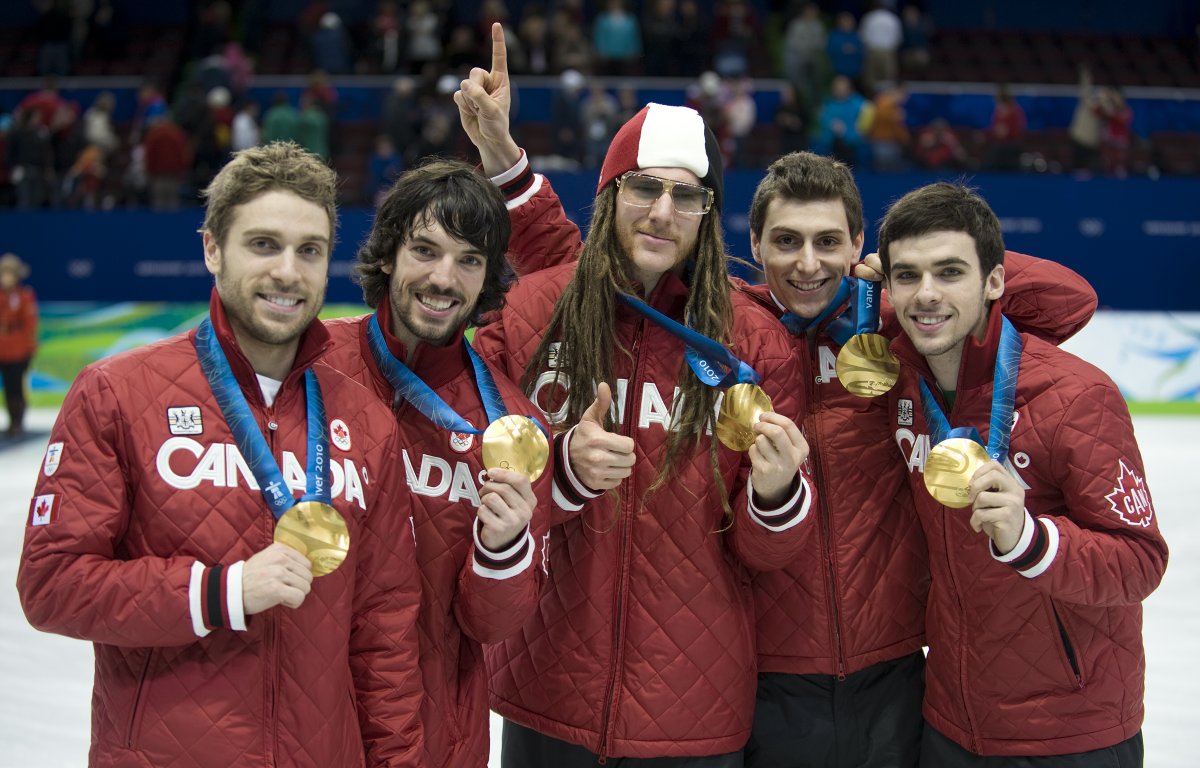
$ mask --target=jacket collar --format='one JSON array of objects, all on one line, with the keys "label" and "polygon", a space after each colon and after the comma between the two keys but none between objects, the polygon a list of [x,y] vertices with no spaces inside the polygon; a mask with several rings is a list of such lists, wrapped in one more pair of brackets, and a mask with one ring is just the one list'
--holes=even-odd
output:
[{"label": "jacket collar", "polygon": [[[965,340],[955,391],[960,392],[968,391],[992,384],[1002,325],[1002,314],[999,301],[993,301],[989,311],[987,327],[983,341],[979,341],[972,335]],[[903,365],[911,367],[918,372],[931,384],[931,388],[936,390],[935,379],[924,356],[917,352],[907,334],[900,332],[892,342],[891,348]]]},{"label": "jacket collar", "polygon": [[[251,401],[263,404],[262,395],[254,369],[237,342],[218,292],[215,287],[211,290],[209,314],[217,338],[228,360],[231,369],[243,391]],[[293,385],[302,374],[322,357],[333,344],[329,333],[319,319],[314,319],[304,331],[300,339],[294,364],[283,382],[285,388]],[[195,329],[189,336],[194,341]]]},{"label": "jacket collar", "polygon": [[[689,288],[687,284],[678,276],[671,272],[667,272],[660,279],[655,288],[648,297],[644,298],[645,303],[662,313],[674,319],[682,319],[687,301]],[[628,306],[623,302],[617,302],[617,318],[625,320],[639,320],[643,318],[642,314]],[[639,297],[639,292],[635,291],[631,294]]]},{"label": "jacket collar", "polygon": [[[391,327],[392,322],[390,297],[386,292],[375,313],[388,349],[397,360],[403,363],[435,391],[458,376],[469,366],[464,335],[465,326],[459,329],[445,346],[437,346],[421,342],[416,345],[412,362],[408,361],[408,349],[393,333]],[[367,341],[368,317],[364,317],[361,327],[360,342],[364,357],[368,360],[373,375],[391,389],[375,361]]]}]

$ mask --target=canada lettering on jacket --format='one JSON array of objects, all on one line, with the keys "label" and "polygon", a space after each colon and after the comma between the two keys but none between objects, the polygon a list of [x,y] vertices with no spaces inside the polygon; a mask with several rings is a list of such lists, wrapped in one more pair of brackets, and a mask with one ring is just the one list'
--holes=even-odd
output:
[{"label": "canada lettering on jacket", "polygon": [[[910,473],[917,471],[923,474],[925,464],[931,448],[931,441],[928,434],[915,434],[912,430],[904,428],[897,428],[895,432],[895,439],[904,456]],[[1030,459],[1027,453],[1017,452],[1007,456],[1003,464],[1007,472],[1017,480],[1023,489],[1027,490],[1031,489],[1020,474],[1017,468],[1027,468],[1030,464]]]},{"label": "canada lettering on jacket", "polygon": [[[257,491],[260,487],[236,445],[231,443],[212,443],[207,446],[189,437],[171,437],[161,445],[156,455],[156,468],[159,475],[169,486],[181,490],[191,490],[206,482],[215,487],[239,487],[243,485]],[[360,472],[353,460],[345,457],[342,461],[330,460],[329,466],[332,477],[331,497],[357,504],[363,511],[367,510],[363,490],[365,473]],[[307,486],[305,468],[293,452],[284,450],[280,469],[289,490],[305,492]],[[195,465],[188,471],[178,471],[171,465],[181,468],[189,464],[186,459],[176,459],[177,454],[189,455],[195,459]]]},{"label": "canada lettering on jacket", "polygon": [[[562,423],[567,417],[566,394],[571,386],[567,374],[557,374],[552,369],[541,373],[535,381],[530,400],[541,409],[553,423]],[[665,399],[654,382],[646,381],[641,384],[637,427],[644,430],[654,425],[674,431],[676,427],[672,413],[672,406],[676,398],[680,397],[679,387],[673,387],[670,400]],[[629,379],[618,378],[614,395],[615,419],[617,423],[623,425],[626,419],[626,409],[629,392]],[[723,397],[722,393],[717,396],[714,407],[714,417],[719,414]],[[556,410],[549,410],[550,402],[562,402]],[[558,389],[556,396],[549,398],[547,389]],[[711,435],[711,422],[706,431]]]},{"label": "canada lettering on jacket", "polygon": [[420,458],[419,466],[414,466],[413,460],[405,448],[401,452],[408,484],[413,493],[424,496],[435,497],[446,497],[449,502],[454,503],[465,500],[475,507],[479,507],[480,501],[478,488],[485,482],[484,477],[486,470],[481,470],[477,475],[473,474],[469,465],[462,461],[450,462],[440,457],[422,454]]}]

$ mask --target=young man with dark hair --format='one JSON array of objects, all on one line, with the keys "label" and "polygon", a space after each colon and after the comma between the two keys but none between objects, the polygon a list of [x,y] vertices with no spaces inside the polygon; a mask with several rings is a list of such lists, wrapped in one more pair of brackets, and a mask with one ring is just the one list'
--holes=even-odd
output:
[{"label": "young man with dark hair", "polygon": [[[747,570],[779,567],[803,552],[812,493],[802,467],[809,447],[791,417],[803,412],[801,369],[792,362],[788,338],[773,318],[729,288],[719,215],[723,201],[720,157],[712,132],[692,109],[650,104],[621,127],[604,158],[588,241],[575,244],[579,260],[522,277],[497,321],[482,328],[475,342],[485,355],[504,364],[556,426],[554,496],[557,518],[549,549],[550,575],[538,610],[518,635],[491,649],[492,707],[505,717],[503,760],[509,766],[583,766],[614,757],[627,766],[739,767],[752,718],[755,679],[751,598]],[[526,253],[556,240],[539,219],[556,201],[507,134],[507,81],[502,31],[495,25],[492,72],[475,69],[455,97],[466,129],[482,152],[484,172],[505,185],[514,226],[513,252]],[[747,422],[748,453],[721,446],[711,431],[722,393],[712,387],[733,378],[760,381],[775,410]],[[498,119],[503,147],[485,139]],[[687,362],[680,335],[701,352]],[[714,361],[729,368],[711,377]]]},{"label": "young man with dark hair", "polygon": [[336,181],[330,168],[292,143],[239,151],[210,184],[203,233],[204,262],[215,280],[209,315],[197,329],[85,367],[69,391],[51,437],[31,508],[18,580],[22,607],[35,628],[93,641],[96,656],[90,765],[239,766],[243,765],[422,766],[417,621],[420,588],[397,432],[387,410],[357,384],[323,362],[330,336],[316,318],[324,299],[334,228]]},{"label": "young man with dark hair", "polygon": [[896,316],[904,332],[891,346],[901,363],[901,380],[889,396],[889,414],[928,545],[932,579],[927,611],[928,653],[921,766],[1032,766],[1046,768],[1093,765],[1141,766],[1145,661],[1141,633],[1141,602],[1159,585],[1168,559],[1125,400],[1110,379],[1095,367],[1031,335],[1017,332],[1001,310],[1007,261],[998,220],[985,201],[964,187],[941,182],[908,193],[891,207],[879,229],[880,254]]},{"label": "young man with dark hair", "polygon": [[544,576],[543,553],[549,521],[549,471],[536,478],[486,462],[485,438],[475,434],[496,417],[541,415],[515,384],[476,356],[463,337],[464,327],[482,313],[501,309],[505,299],[505,255],[510,226],[503,198],[494,185],[461,162],[437,160],[404,173],[380,203],[370,235],[358,253],[358,277],[372,315],[326,323],[336,345],[328,360],[358,381],[391,409],[403,439],[402,462],[413,496],[416,551],[424,585],[419,623],[426,696],[422,708],[428,766],[475,768],[488,762],[489,718],[482,644],[499,642],[517,631],[535,608]]}]

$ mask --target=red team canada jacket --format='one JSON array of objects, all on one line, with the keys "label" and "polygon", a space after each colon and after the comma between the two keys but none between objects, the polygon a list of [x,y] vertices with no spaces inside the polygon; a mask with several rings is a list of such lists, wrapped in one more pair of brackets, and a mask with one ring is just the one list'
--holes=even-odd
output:
[{"label": "red team canada jacket", "polygon": [[392,417],[372,393],[318,361],[329,345],[328,333],[316,322],[305,333],[294,365],[271,407],[265,406],[252,367],[237,348],[215,290],[210,311],[221,345],[291,491],[304,492],[307,445],[304,370],[312,366],[320,382],[328,416],[332,502],[348,523],[351,552],[338,571],[315,579],[303,604],[295,610],[280,606],[246,617],[227,591],[230,573],[273,541],[274,522],[198,363],[192,332],[99,361],[81,372],[63,404],[34,493],[17,586],[25,613],[36,628],[94,642],[95,658],[90,766],[150,768],[258,766],[422,766],[417,630],[419,588],[409,508]]},{"label": "red team canada jacket", "polygon": [[[888,397],[894,437],[907,464],[917,508],[929,545],[932,580],[927,625],[929,642],[924,717],[931,726],[966,749],[982,755],[1049,755],[1095,750],[1116,744],[1136,734],[1143,721],[1144,667],[1141,602],[1157,587],[1168,558],[1125,402],[1113,382],[1095,367],[1029,335],[1023,335],[1008,469],[1025,488],[1026,517],[1023,538],[1008,556],[996,556],[986,535],[970,529],[970,509],[943,508],[924,488],[922,475],[930,444],[917,387],[919,375],[938,388],[923,359],[903,334],[891,346],[901,360],[901,381]],[[986,341],[967,340],[952,410],[937,395],[952,427],[975,426],[987,442],[994,365],[1000,330],[1000,308],[993,305]]]},{"label": "red team canada jacket", "polygon": [[[368,387],[380,401],[393,406],[402,437],[401,460],[414,507],[417,559],[422,576],[421,661],[426,696],[421,707],[428,766],[485,768],[489,755],[489,715],[482,643],[493,643],[512,635],[535,609],[544,575],[542,547],[549,523],[550,467],[532,486],[539,500],[530,528],[507,553],[490,553],[474,538],[480,487],[484,480],[480,436],[454,433],[437,426],[408,402],[397,397],[372,356],[367,339],[368,316],[327,322],[326,326],[336,342],[327,362]],[[481,430],[488,421],[461,335],[445,348],[421,344],[409,367],[460,415]],[[517,387],[501,374],[494,377],[509,414],[542,417]],[[403,345],[390,332],[390,307],[386,294],[376,314],[390,351],[402,361],[408,357]]]},{"label": "red team canada jacket", "polygon": [[[844,675],[912,653],[924,646],[925,600],[930,582],[924,536],[916,521],[904,466],[895,460],[886,397],[862,398],[848,392],[838,379],[835,365],[840,346],[828,333],[828,325],[850,309],[850,301],[819,326],[811,339],[804,333],[793,338],[798,359],[808,360],[815,375],[806,379],[808,411],[803,424],[819,489],[817,511],[819,556],[800,558],[784,569],[755,575],[759,670],[796,674]],[[1090,319],[1096,306],[1096,295],[1084,279],[1060,265],[1008,251],[1003,305],[1016,326],[1033,328],[1056,343],[1070,337]],[[752,286],[735,280],[736,285],[778,316],[783,313],[765,284]],[[891,339],[902,333],[889,306],[884,305],[882,334]]]},{"label": "red team canada jacket", "polygon": [[[574,479],[563,453],[567,432],[557,438],[553,496],[559,517],[548,542],[550,577],[536,612],[517,635],[489,650],[493,708],[505,717],[553,737],[579,744],[601,755],[640,757],[721,754],[741,749],[749,735],[756,685],[753,637],[753,606],[747,568],[778,568],[804,550],[811,493],[805,478],[785,506],[765,514],[751,506],[748,456],[720,448],[718,454],[725,495],[714,481],[707,448],[679,458],[675,472],[660,490],[650,492],[666,449],[670,411],[684,350],[677,338],[621,304],[613,321],[617,344],[631,351],[614,359],[614,397],[619,431],[635,440],[636,462],[632,475],[612,492],[596,495]],[[481,329],[475,341],[480,350],[517,380],[547,327],[555,301],[574,272],[573,263],[525,276],[509,293],[508,304],[496,322]],[[795,419],[803,411],[801,371],[791,360],[790,342],[775,319],[735,293],[731,350],[758,371],[777,411]],[[663,314],[681,319],[687,286],[669,273],[646,300]],[[549,383],[555,371],[539,371],[530,399],[554,420],[566,394]],[[722,496],[732,506],[733,520],[726,519]],[[556,356],[571,354],[560,346]]]}]

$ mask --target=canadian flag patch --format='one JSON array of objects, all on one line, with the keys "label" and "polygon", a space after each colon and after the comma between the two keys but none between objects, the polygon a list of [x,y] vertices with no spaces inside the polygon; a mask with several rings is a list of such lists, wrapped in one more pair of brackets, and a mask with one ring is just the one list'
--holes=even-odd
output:
[{"label": "canadian flag patch", "polygon": [[450,434],[449,444],[452,450],[459,453],[466,453],[470,451],[474,443],[474,435],[470,433],[452,431]]},{"label": "canadian flag patch", "polygon": [[1122,459],[1119,463],[1119,473],[1116,486],[1106,497],[1115,513],[1127,524],[1142,527],[1149,527],[1153,521],[1154,511],[1149,493],[1143,479]]},{"label": "canadian flag patch", "polygon": [[45,526],[57,519],[58,501],[56,494],[48,494],[35,497],[31,502],[30,513],[30,526]]},{"label": "canadian flag patch", "polygon": [[330,432],[332,441],[336,447],[344,451],[349,451],[351,447],[351,438],[349,429],[345,422],[340,419],[334,419],[330,424]]}]

